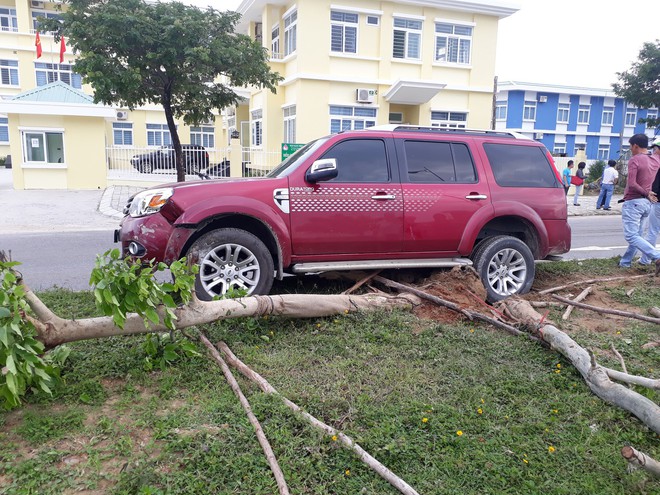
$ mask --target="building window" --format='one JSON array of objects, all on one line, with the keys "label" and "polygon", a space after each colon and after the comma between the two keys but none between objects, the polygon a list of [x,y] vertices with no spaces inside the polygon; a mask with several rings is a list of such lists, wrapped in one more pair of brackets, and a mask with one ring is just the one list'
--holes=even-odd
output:
[{"label": "building window", "polygon": [[263,117],[263,111],[260,109],[251,112],[251,121],[252,141],[252,145],[256,147],[262,146],[263,140],[263,125],[262,121]]},{"label": "building window", "polygon": [[525,101],[523,109],[523,120],[530,121],[535,121],[536,117],[536,101]]},{"label": "building window", "polygon": [[335,133],[348,130],[357,130],[375,126],[376,123],[377,109],[372,108],[358,107],[342,106],[330,105],[330,132]]},{"label": "building window", "polygon": [[296,143],[296,106],[294,105],[283,108],[283,117],[284,129],[283,142],[288,143]]},{"label": "building window", "polygon": [[506,120],[507,116],[507,102],[498,102],[496,103],[495,114],[496,120]]},{"label": "building window", "polygon": [[147,146],[168,146],[172,144],[170,132],[167,124],[152,124],[146,123],[147,135]]},{"label": "building window", "polygon": [[58,13],[52,11],[48,11],[32,10],[32,16],[33,28],[35,31],[39,30],[39,25],[38,18],[53,19],[57,19],[57,20],[61,19],[61,15]]},{"label": "building window", "polygon": [[422,21],[402,18],[394,18],[393,47],[393,58],[419,60],[421,51],[421,41]]},{"label": "building window", "polygon": [[331,51],[345,53],[357,53],[357,29],[359,18],[358,14],[352,13],[347,13],[336,11],[331,11]]},{"label": "building window", "polygon": [[613,107],[605,107],[603,108],[602,119],[602,125],[613,125],[614,109]]},{"label": "building window", "polygon": [[56,132],[36,131],[22,131],[23,142],[24,162],[29,163],[54,164],[64,163],[63,138],[63,131]]},{"label": "building window", "polygon": [[579,123],[583,123],[584,124],[589,123],[590,109],[590,105],[579,105],[577,122]]},{"label": "building window", "polygon": [[366,21],[367,25],[374,26],[378,26],[380,22],[380,18],[379,16],[371,15],[367,15],[366,17]]},{"label": "building window", "polygon": [[190,144],[196,145],[200,145],[211,149],[215,148],[215,144],[214,133],[215,130],[213,126],[200,126],[196,127],[190,127]]},{"label": "building window", "polygon": [[297,9],[292,12],[284,17],[285,34],[284,32],[285,51],[284,55],[287,56],[294,53],[296,51],[297,43]]},{"label": "building window", "polygon": [[553,154],[558,155],[565,155],[566,153],[566,143],[564,142],[565,143],[556,142],[554,145],[553,150]]},{"label": "building window", "polygon": [[0,10],[0,31],[18,32],[18,24],[16,10],[15,8],[10,8],[2,7]]},{"label": "building window", "polygon": [[9,141],[9,136],[8,117],[0,117],[0,143],[7,144]]},{"label": "building window", "polygon": [[472,30],[472,26],[458,25],[447,23],[435,23],[435,30],[436,34],[435,41],[435,61],[462,64],[470,64],[471,56]]},{"label": "building window", "polygon": [[467,112],[443,111],[431,111],[431,124],[433,127],[448,128],[466,128],[467,118]]},{"label": "building window", "polygon": [[574,149],[574,156],[578,154],[581,150],[582,151],[586,150],[586,143],[577,143],[576,141]]},{"label": "building window", "polygon": [[609,159],[610,147],[608,144],[599,144],[598,151],[597,159],[600,160],[607,160]]},{"label": "building window", "polygon": [[81,89],[82,85],[81,76],[72,70],[72,65],[68,64],[47,63],[35,62],[36,80],[38,86],[42,86],[55,81],[61,81],[77,89]]},{"label": "building window", "polygon": [[14,60],[8,60],[2,59],[0,62],[0,82],[2,85],[15,86],[19,86],[18,61]]},{"label": "building window", "polygon": [[279,34],[280,30],[279,25],[277,25],[272,28],[271,35],[271,57],[275,59],[281,59],[280,46],[280,38]]},{"label": "building window", "polygon": [[[658,115],[658,110],[648,110],[646,118],[649,119],[657,119]],[[653,128],[656,126],[652,126],[647,123],[647,128]]]},{"label": "building window", "polygon": [[115,146],[133,146],[133,123],[117,122],[112,123],[113,129],[113,142]]},{"label": "building window", "polygon": [[625,121],[625,125],[628,126],[635,126],[637,122],[637,114],[636,109],[632,108],[628,108],[626,112]]},{"label": "building window", "polygon": [[569,119],[570,104],[566,103],[561,103],[558,105],[557,118],[557,122],[560,123],[568,123]]}]

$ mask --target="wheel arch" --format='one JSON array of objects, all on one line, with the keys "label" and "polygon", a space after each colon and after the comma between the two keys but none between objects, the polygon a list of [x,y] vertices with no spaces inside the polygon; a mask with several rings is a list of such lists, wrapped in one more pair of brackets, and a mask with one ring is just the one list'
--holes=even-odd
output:
[{"label": "wheel arch", "polygon": [[[539,225],[526,218],[515,215],[503,215],[489,220],[480,228],[471,244],[465,247],[467,252],[474,252],[477,247],[484,239],[502,235],[506,235],[518,238],[528,246],[535,259],[542,259],[547,249],[547,243],[539,231]],[[542,231],[546,232],[541,222]]]}]

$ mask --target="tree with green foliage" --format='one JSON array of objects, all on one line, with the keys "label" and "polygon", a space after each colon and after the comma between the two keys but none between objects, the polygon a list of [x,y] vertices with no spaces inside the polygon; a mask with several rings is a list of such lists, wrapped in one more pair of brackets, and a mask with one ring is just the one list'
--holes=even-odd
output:
[{"label": "tree with green foliage", "polygon": [[[660,108],[660,39],[653,42],[644,43],[638,58],[627,71],[617,74],[619,82],[612,84],[615,94],[640,108]],[[649,127],[660,127],[660,118],[654,118],[641,119]]]},{"label": "tree with green foliage", "polygon": [[64,0],[61,19],[42,19],[42,29],[53,31],[57,41],[63,36],[77,54],[74,70],[93,87],[95,102],[124,106],[132,110],[148,103],[161,105],[164,110],[176,157],[178,182],[185,181],[181,144],[175,122],[180,117],[187,125],[198,125],[213,119],[212,112],[237,103],[239,97],[232,88],[250,86],[267,88],[274,92],[280,76],[270,70],[265,49],[257,41],[234,31],[241,15],[235,12],[221,12],[210,7],[204,10],[178,2],[148,2],[144,0]]}]

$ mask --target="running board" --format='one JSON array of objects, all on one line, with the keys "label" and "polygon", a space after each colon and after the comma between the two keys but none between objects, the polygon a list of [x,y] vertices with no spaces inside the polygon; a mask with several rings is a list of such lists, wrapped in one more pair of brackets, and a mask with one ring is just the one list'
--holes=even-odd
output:
[{"label": "running board", "polygon": [[294,273],[302,273],[336,271],[387,269],[418,268],[449,268],[459,266],[472,266],[472,261],[466,258],[441,258],[437,259],[414,259],[392,260],[367,260],[357,261],[302,263],[292,265],[291,270]]}]

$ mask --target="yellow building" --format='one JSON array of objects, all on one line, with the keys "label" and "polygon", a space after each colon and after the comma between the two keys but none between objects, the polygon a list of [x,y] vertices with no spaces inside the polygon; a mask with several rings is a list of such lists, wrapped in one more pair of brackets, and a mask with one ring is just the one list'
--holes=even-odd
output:
[{"label": "yellow building", "polygon": [[[325,0],[245,0],[237,9],[243,16],[238,30],[260,40],[269,54],[271,67],[284,77],[276,93],[252,88],[234,88],[243,97],[241,106],[226,109],[212,122],[192,128],[179,123],[181,142],[206,146],[213,164],[240,154],[240,159],[231,160],[233,176],[249,169],[267,169],[278,163],[283,143],[303,143],[329,133],[387,123],[487,128],[491,125],[498,20],[519,10],[501,0],[360,0],[338,4]],[[163,111],[156,105],[133,111],[92,104],[92,91],[73,70],[74,56],[69,49],[60,63],[60,45],[47,33],[39,33],[43,53],[38,59],[35,44],[39,17],[57,17],[57,3],[32,0],[0,0],[0,157],[11,155],[15,188],[97,189],[113,183],[144,183],[169,181],[174,177],[174,170],[160,170],[147,174],[133,169],[130,160],[133,155],[152,152],[171,142]],[[240,140],[230,140],[233,132]]]}]

